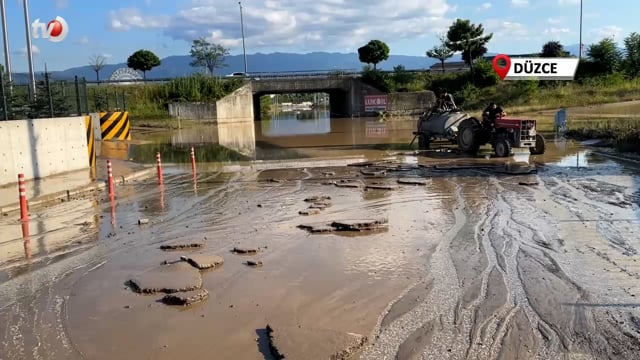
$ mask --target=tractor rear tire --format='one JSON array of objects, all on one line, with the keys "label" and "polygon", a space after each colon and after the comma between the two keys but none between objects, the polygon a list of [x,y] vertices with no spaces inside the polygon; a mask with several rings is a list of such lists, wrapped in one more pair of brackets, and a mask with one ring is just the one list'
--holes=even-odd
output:
[{"label": "tractor rear tire", "polygon": [[502,136],[501,136],[496,139],[494,146],[494,150],[496,155],[496,157],[502,158],[507,157],[511,155],[511,147],[512,149],[511,143],[506,137]]},{"label": "tractor rear tire", "polygon": [[530,150],[530,154],[535,155],[541,155],[545,153],[546,146],[546,142],[544,138],[541,134],[536,134],[535,138],[536,142],[535,147],[531,147]]},{"label": "tractor rear tire", "polygon": [[460,128],[457,135],[458,145],[459,149],[463,152],[469,154],[477,154],[480,146],[478,137],[479,133],[477,127],[470,123],[464,123]]},{"label": "tractor rear tire", "polygon": [[424,134],[420,134],[418,138],[419,151],[420,150],[429,150],[430,148],[430,139],[428,136]]}]

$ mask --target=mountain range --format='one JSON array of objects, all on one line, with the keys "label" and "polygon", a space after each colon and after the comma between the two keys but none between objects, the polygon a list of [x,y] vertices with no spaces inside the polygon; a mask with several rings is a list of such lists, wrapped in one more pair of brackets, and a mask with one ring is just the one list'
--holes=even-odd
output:
[{"label": "mountain range", "polygon": [[[348,70],[357,71],[362,69],[363,64],[359,61],[357,53],[341,53],[315,52],[303,54],[275,52],[277,53],[259,53],[247,55],[247,67],[249,73],[292,72],[299,71],[319,71]],[[192,59],[187,55],[168,56],[161,60],[161,65],[147,72],[147,79],[162,79],[189,75],[203,70],[189,65]],[[439,61],[425,56],[390,55],[388,59],[377,66],[382,70],[391,70],[398,65],[402,65],[409,70],[427,69]],[[92,81],[96,81],[96,74],[90,65],[66,69],[62,71],[51,71],[51,78],[55,80],[72,80],[76,76]],[[217,75],[224,75],[234,72],[244,72],[244,60],[243,55],[226,56],[224,67],[216,71]],[[100,80],[107,80],[116,69],[127,67],[126,63],[106,64],[100,72]],[[15,83],[28,83],[28,73],[13,73],[13,79]],[[565,50],[577,57],[578,45],[566,46]],[[448,61],[461,61],[461,57],[457,55]],[[38,72],[37,78],[42,78],[43,74]],[[490,53],[486,55],[496,55],[496,53]]]}]

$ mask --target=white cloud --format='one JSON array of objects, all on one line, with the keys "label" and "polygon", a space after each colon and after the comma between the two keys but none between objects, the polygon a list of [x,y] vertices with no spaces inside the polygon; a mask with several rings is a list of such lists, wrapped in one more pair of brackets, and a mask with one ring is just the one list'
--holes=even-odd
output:
[{"label": "white cloud", "polygon": [[89,39],[86,35],[84,36],[83,36],[78,40],[77,41],[78,44],[83,45],[89,44]]},{"label": "white cloud", "polygon": [[[27,56],[27,47],[25,46],[16,51],[16,55],[17,54],[21,56]],[[40,53],[40,49],[35,45],[30,46],[32,50],[32,54],[35,55]]]},{"label": "white cloud", "polygon": [[559,28],[551,27],[553,28],[545,29],[544,33],[547,34],[554,35],[565,34],[570,33],[570,29],[566,28]]},{"label": "white cloud", "polygon": [[69,5],[69,0],[55,0],[55,5],[56,9],[60,10],[63,9],[67,8]]},{"label": "white cloud", "polygon": [[479,10],[487,10],[491,8],[492,6],[492,4],[488,2],[484,2],[486,3],[482,3],[478,9]]},{"label": "white cloud", "polygon": [[562,16],[558,17],[551,17],[547,19],[548,24],[557,25],[564,23],[566,23],[567,20],[566,17]]},{"label": "white cloud", "polygon": [[610,38],[619,39],[623,29],[617,26],[613,25],[609,25],[609,26],[602,27],[594,30],[591,32],[595,35],[594,36],[597,41],[601,40],[605,38]]},{"label": "white cloud", "polygon": [[[446,30],[453,21],[450,14],[457,9],[445,0],[407,0],[400,2],[393,0],[372,0],[367,3],[343,0],[268,0],[264,2],[243,3],[243,15],[246,43],[251,52],[263,49],[288,49],[292,51],[304,51],[328,49],[337,50],[354,50],[370,39],[376,38],[388,42],[438,34]],[[217,0],[190,0],[172,16],[148,16],[136,9],[121,9],[110,13],[108,27],[114,31],[126,31],[134,29],[162,29],[166,35],[174,39],[190,42],[199,36],[231,48],[236,48],[241,45],[240,10],[236,2],[224,2]]]},{"label": "white cloud", "polygon": [[558,4],[562,6],[572,5],[576,5],[580,4],[581,0],[558,0]]},{"label": "white cloud", "polygon": [[516,22],[499,20],[493,19],[487,20],[485,26],[488,32],[492,32],[495,38],[527,39],[531,36],[527,28],[523,24]]},{"label": "white cloud", "polygon": [[512,6],[517,7],[525,7],[529,5],[529,1],[527,0],[511,0],[511,2]]}]

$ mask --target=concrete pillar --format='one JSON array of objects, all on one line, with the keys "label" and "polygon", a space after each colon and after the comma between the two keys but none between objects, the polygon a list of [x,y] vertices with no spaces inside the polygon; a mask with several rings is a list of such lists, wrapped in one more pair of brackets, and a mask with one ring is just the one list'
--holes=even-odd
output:
[{"label": "concrete pillar", "polygon": [[95,140],[102,140],[102,134],[101,130],[100,117],[99,113],[90,113],[90,117],[91,117],[94,129],[94,136]]}]

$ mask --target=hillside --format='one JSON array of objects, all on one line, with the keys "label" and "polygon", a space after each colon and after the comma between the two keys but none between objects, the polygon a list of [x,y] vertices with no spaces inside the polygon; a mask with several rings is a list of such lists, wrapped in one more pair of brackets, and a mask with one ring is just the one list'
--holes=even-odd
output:
[{"label": "hillside", "polygon": [[[363,64],[359,62],[357,53],[340,53],[314,52],[305,54],[291,53],[259,53],[247,55],[248,73],[286,72],[291,71],[305,71],[358,70],[362,69]],[[161,79],[188,75],[201,70],[190,66],[191,57],[187,56],[172,56],[162,59],[161,65],[147,73],[147,79]],[[385,70],[392,70],[394,66],[403,65],[408,69],[414,70],[427,69],[438,61],[424,56],[390,55],[388,60],[378,64],[378,68]],[[89,65],[67,69],[63,71],[52,72],[52,78],[59,80],[72,80],[74,76],[83,77],[90,81],[95,80],[95,73]],[[244,68],[243,55],[233,55],[227,57],[225,62],[227,66],[217,71],[217,75],[224,75],[234,72],[242,72]],[[101,72],[101,79],[107,79],[116,70],[127,65],[123,63],[107,64]],[[28,75],[24,73],[16,73],[13,80],[17,83],[28,83]],[[577,54],[578,45],[572,45],[565,48],[574,55]],[[461,61],[460,55],[454,57],[449,61]],[[42,74],[36,76],[41,79]]]}]

